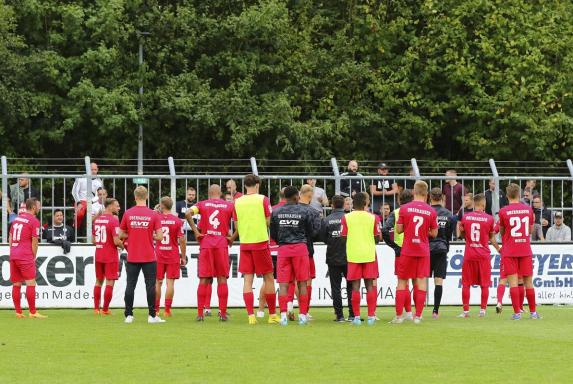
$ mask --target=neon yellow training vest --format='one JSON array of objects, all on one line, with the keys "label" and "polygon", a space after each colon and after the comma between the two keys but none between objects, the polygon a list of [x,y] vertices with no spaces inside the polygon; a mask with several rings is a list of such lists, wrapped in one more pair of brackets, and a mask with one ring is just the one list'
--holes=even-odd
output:
[{"label": "neon yellow training vest", "polygon": [[347,240],[346,244],[347,258],[348,262],[359,263],[367,263],[375,260],[376,252],[374,236],[375,216],[365,211],[353,211],[353,212],[346,214],[345,217],[347,228]]},{"label": "neon yellow training vest", "polygon": [[394,224],[394,242],[400,247],[402,247],[403,244],[404,234],[403,232],[399,234],[397,233],[396,229],[399,216],[399,209],[401,208],[398,208],[394,210],[395,219]]},{"label": "neon yellow training vest", "polygon": [[248,195],[243,195],[235,201],[235,208],[237,219],[237,227],[239,234],[241,243],[250,244],[265,242],[269,240],[268,230],[264,210],[263,201],[265,196],[258,194],[252,194]]}]

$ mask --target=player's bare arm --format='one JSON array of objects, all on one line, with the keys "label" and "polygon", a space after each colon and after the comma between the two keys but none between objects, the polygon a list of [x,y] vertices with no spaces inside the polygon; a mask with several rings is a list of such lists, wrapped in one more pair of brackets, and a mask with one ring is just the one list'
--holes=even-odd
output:
[{"label": "player's bare arm", "polygon": [[465,236],[465,232],[462,224],[460,223],[462,222],[458,222],[457,225],[457,237],[460,238],[464,238]]},{"label": "player's bare arm", "polygon": [[38,244],[39,242],[37,237],[32,237],[32,252],[35,260],[37,254],[38,248]]},{"label": "player's bare arm", "polygon": [[161,241],[163,238],[163,233],[161,227],[154,232],[154,240],[159,241]]},{"label": "player's bare arm", "polygon": [[495,232],[491,232],[489,236],[489,239],[492,245],[496,250],[499,254],[501,252],[501,248],[497,242]]},{"label": "player's bare arm", "polygon": [[437,236],[438,232],[438,228],[433,228],[435,229],[430,229],[429,232],[429,237],[431,238],[435,238]]},{"label": "player's bare arm", "polygon": [[182,237],[179,237],[179,245],[181,253],[180,254],[181,261],[180,262],[181,265],[184,266],[187,264],[186,249],[186,240],[184,236],[180,236]]},{"label": "player's bare arm", "polygon": [[119,239],[123,240],[122,241],[128,238],[128,234],[124,230],[120,229],[119,235]]},{"label": "player's bare arm", "polygon": [[[124,248],[124,244],[122,240],[121,240],[119,236],[114,236],[113,239],[115,246],[123,250]],[[95,239],[94,242],[95,244]]]},{"label": "player's bare arm", "polygon": [[395,232],[399,234],[405,233],[404,232],[404,225],[402,224],[397,224],[395,228]]}]

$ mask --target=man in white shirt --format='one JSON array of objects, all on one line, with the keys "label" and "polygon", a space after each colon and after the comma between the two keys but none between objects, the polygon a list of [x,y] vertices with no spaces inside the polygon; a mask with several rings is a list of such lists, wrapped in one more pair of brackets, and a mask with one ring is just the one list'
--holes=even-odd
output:
[{"label": "man in white shirt", "polygon": [[[76,205],[75,209],[76,213],[75,227],[79,228],[82,224],[87,211],[87,200],[88,196],[87,183],[87,178],[77,178],[72,188],[72,194]],[[91,185],[92,190],[89,194],[89,198],[93,198],[97,193],[98,189],[103,187],[103,183],[101,179],[96,177],[98,173],[98,167],[96,163],[91,163],[90,165],[92,174]]]},{"label": "man in white shirt", "polygon": [[92,198],[92,212],[91,210],[92,218],[94,219],[98,216],[103,213],[104,209],[104,204],[106,199],[108,195],[106,189],[100,187],[97,191],[97,197]]},{"label": "man in white shirt", "polygon": [[328,198],[324,189],[316,186],[317,179],[307,179],[307,184],[313,187],[313,196],[311,201],[310,206],[322,213],[323,211],[323,207],[327,207],[329,204]]},{"label": "man in white shirt", "polygon": [[546,235],[546,241],[559,242],[566,242],[571,241],[571,231],[570,227],[563,223],[563,214],[560,212],[556,212],[554,219],[554,225],[549,228]]}]

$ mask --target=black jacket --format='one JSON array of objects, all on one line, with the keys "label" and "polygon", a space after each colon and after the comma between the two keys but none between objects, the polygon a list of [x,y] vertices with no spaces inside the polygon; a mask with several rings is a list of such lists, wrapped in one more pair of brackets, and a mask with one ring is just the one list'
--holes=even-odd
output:
[{"label": "black jacket", "polygon": [[430,252],[449,252],[449,242],[452,237],[453,232],[456,221],[454,217],[451,212],[447,209],[440,205],[432,205],[432,208],[436,211],[437,215],[438,227],[438,234],[434,239],[430,239]]},{"label": "black jacket", "polygon": [[312,238],[314,231],[312,217],[307,209],[301,205],[287,203],[272,212],[270,227],[270,237],[279,245],[289,244],[308,243],[308,237]]},{"label": "black jacket", "polygon": [[398,244],[393,241],[393,237],[392,235],[394,231],[395,223],[395,210],[390,213],[390,214],[386,220],[383,224],[382,229],[382,237],[385,243],[395,251],[395,257],[400,257],[401,248]]},{"label": "black jacket", "polygon": [[60,226],[51,226],[43,230],[42,236],[48,243],[52,243],[61,246],[63,249],[65,254],[69,253],[71,248],[71,243],[75,241],[75,233],[73,228],[64,224]]},{"label": "black jacket", "polygon": [[326,257],[326,264],[334,266],[342,266],[347,265],[346,250],[346,238],[341,236],[341,221],[345,214],[344,209],[334,209],[332,213],[322,220],[322,223],[320,233],[320,240],[324,242],[327,246]]},{"label": "black jacket", "polygon": [[314,247],[313,245],[314,241],[318,241],[319,234],[321,226],[321,213],[312,207],[308,204],[298,204],[302,207],[308,211],[311,218],[313,230],[312,237],[307,239],[307,246],[310,258],[314,256]]},{"label": "black jacket", "polygon": [[[486,207],[485,212],[491,215],[497,214],[499,212],[492,212],[493,206],[493,193],[490,189],[485,192],[486,203]],[[509,202],[507,198],[503,193],[502,191],[499,191],[499,207],[500,209],[509,204]]]}]

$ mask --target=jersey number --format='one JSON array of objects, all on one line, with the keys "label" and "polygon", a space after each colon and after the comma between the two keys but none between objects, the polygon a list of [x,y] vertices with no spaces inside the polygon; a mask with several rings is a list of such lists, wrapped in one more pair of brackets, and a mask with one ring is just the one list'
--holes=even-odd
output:
[{"label": "jersey number", "polygon": [[162,237],[161,244],[166,245],[170,244],[169,243],[169,237],[170,231],[169,227],[162,227],[163,239]]},{"label": "jersey number", "polygon": [[471,223],[470,230],[470,238],[472,242],[480,242],[480,224],[478,223]]},{"label": "jersey number", "polygon": [[529,235],[530,226],[529,221],[529,217],[524,217],[521,219],[518,217],[511,217],[510,216],[509,221],[511,228],[511,236],[514,237],[521,237],[523,236],[521,231],[522,223],[523,223],[525,235],[527,238]]},{"label": "jersey number", "polygon": [[218,218],[217,217],[220,211],[219,210],[215,210],[209,217],[209,222],[214,229],[217,229],[220,224],[220,222]]},{"label": "jersey number", "polygon": [[106,227],[103,225],[97,225],[93,228],[95,228],[95,239],[96,243],[106,243],[107,241],[107,234]]},{"label": "jersey number", "polygon": [[13,226],[12,241],[17,242],[19,242],[20,241],[23,228],[24,225],[20,223],[15,223],[17,224],[13,224]]},{"label": "jersey number", "polygon": [[413,220],[415,224],[415,236],[418,237],[419,235],[419,228],[423,225],[424,219],[422,216],[415,216],[414,215]]}]

